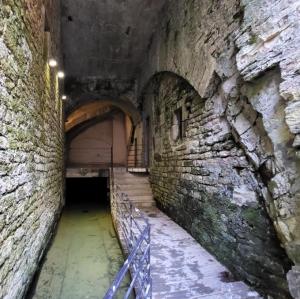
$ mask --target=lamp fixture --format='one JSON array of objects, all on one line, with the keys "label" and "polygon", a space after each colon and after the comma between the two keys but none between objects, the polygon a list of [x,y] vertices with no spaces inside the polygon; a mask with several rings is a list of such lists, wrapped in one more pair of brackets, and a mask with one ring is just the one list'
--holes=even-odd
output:
[{"label": "lamp fixture", "polygon": [[49,60],[49,66],[53,68],[57,66],[58,64],[56,60],[52,58],[50,59]]},{"label": "lamp fixture", "polygon": [[66,76],[65,75],[63,71],[59,71],[58,74],[58,78],[62,79]]},{"label": "lamp fixture", "polygon": [[62,95],[62,100],[66,100],[67,98],[67,96],[66,95]]}]

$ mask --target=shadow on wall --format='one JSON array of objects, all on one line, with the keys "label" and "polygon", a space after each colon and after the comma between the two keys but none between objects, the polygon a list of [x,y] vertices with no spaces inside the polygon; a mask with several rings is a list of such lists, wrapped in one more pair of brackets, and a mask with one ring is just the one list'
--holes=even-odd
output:
[{"label": "shadow on wall", "polygon": [[[154,195],[160,207],[194,236],[198,241],[221,261],[238,277],[243,279],[261,291],[277,298],[290,298],[285,274],[291,268],[291,263],[281,246],[266,208],[263,196],[266,186],[258,172],[247,156],[238,139],[233,134],[233,130],[226,114],[228,102],[220,96],[220,80],[213,80],[214,84],[210,88],[210,95],[203,99],[188,82],[172,73],[165,72],[154,76],[145,89],[142,98],[143,113],[150,119],[153,137],[151,144],[151,163],[150,176]],[[253,142],[249,136],[248,143]]]}]

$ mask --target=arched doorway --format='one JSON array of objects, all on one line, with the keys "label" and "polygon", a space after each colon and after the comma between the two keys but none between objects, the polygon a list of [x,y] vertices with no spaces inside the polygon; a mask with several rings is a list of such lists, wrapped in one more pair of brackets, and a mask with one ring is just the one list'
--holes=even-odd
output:
[{"label": "arched doorway", "polygon": [[[153,76],[144,89],[140,98],[140,104],[142,108],[144,133],[151,127],[151,134],[144,134],[144,144],[150,144],[150,179],[154,196],[160,208],[185,229],[203,246],[216,256],[222,262],[238,277],[258,286],[262,290],[267,290],[271,280],[275,286],[271,291],[275,293],[280,292],[288,294],[285,274],[290,266],[290,262],[280,244],[265,204],[261,190],[265,187],[262,179],[251,163],[241,145],[234,128],[227,115],[228,110],[235,109],[227,103],[217,85],[205,97],[201,97],[197,91],[186,79],[171,72],[162,72]],[[274,264],[279,269],[274,276],[273,268]]]},{"label": "arched doorway", "polygon": [[84,105],[73,112],[68,117],[65,125],[66,135],[66,139],[67,159],[66,157],[67,168],[89,168],[94,167],[105,169],[112,167],[110,166],[126,167],[127,163],[127,153],[132,137],[134,127],[134,123],[131,116],[123,110],[107,101],[102,102],[94,102]]}]

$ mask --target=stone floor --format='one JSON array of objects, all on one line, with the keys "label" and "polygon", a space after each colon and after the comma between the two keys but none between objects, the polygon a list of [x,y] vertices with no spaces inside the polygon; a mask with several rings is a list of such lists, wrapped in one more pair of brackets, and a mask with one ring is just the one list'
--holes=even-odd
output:
[{"label": "stone floor", "polygon": [[58,226],[57,232],[47,253],[39,275],[36,281],[36,286],[33,286],[27,298],[42,299],[84,299],[82,298],[97,299],[102,298],[110,285],[116,273],[118,272],[124,261],[122,253],[112,225],[111,217],[109,209],[96,206],[73,206],[72,208],[66,209],[63,213]]},{"label": "stone floor", "polygon": [[256,292],[252,290],[245,284],[239,281],[228,281],[228,275],[229,271],[223,266],[210,254],[203,248],[184,230],[163,213],[156,208],[146,211],[149,217],[151,226],[151,259],[153,286],[153,299],[238,299],[256,299],[261,298]]}]

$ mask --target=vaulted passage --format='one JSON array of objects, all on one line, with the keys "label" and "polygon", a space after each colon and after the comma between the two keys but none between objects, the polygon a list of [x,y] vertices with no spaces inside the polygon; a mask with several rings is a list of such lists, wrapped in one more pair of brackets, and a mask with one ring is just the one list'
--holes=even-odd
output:
[{"label": "vaulted passage", "polygon": [[37,298],[101,298],[107,293],[105,299],[122,298],[126,291],[137,298],[147,299],[206,298],[244,299],[257,298],[280,299],[300,298],[300,15],[300,3],[296,0],[239,1],[195,0],[166,1],[142,0],[22,0],[18,1],[0,0],[0,299]]}]

